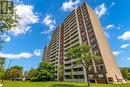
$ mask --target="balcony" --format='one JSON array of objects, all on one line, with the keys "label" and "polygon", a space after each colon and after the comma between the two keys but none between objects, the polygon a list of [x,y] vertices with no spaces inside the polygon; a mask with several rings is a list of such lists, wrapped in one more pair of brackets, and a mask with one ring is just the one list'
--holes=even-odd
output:
[{"label": "balcony", "polygon": [[64,75],[72,75],[72,73],[70,72],[64,72]]},{"label": "balcony", "polygon": [[77,59],[72,59],[68,61],[63,62],[65,63],[64,64],[72,63],[73,62],[77,61]]},{"label": "balcony", "polygon": [[64,81],[73,82],[85,82],[85,80],[83,79],[66,79],[65,77]]},{"label": "balcony", "polygon": [[84,71],[73,71],[73,75],[84,75]]},{"label": "balcony", "polygon": [[72,69],[72,66],[65,66],[64,69]]},{"label": "balcony", "polygon": [[75,67],[72,68],[79,68],[84,66],[82,64],[78,64],[80,65],[76,65]]}]

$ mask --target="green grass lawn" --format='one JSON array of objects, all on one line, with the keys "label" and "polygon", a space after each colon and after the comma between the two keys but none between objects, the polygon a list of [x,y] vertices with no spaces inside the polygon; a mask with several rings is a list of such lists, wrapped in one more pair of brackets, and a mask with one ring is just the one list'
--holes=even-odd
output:
[{"label": "green grass lawn", "polygon": [[[12,81],[14,82],[10,81],[5,81],[7,82],[3,82],[5,83],[3,87],[87,87],[87,84],[85,83],[78,83],[64,82],[20,82]],[[126,83],[128,84],[119,84],[121,85],[113,84],[91,84],[91,87],[130,87],[130,83]]]}]

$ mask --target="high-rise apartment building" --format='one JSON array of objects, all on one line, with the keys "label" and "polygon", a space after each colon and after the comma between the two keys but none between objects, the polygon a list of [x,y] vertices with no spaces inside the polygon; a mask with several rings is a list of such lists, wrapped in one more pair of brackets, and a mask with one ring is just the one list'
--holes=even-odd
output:
[{"label": "high-rise apartment building", "polygon": [[[82,64],[77,65],[72,68],[72,66],[76,63],[77,59],[67,59],[65,55],[68,49],[76,46],[80,44],[84,44],[91,45],[92,47],[92,51],[101,56],[103,61],[100,62],[94,61],[89,69],[89,73],[90,81],[93,82],[106,83],[106,82],[110,83],[123,82],[123,78],[119,69],[116,63],[111,49],[109,45],[106,37],[103,31],[97,16],[93,10],[85,3],[83,5],[72,11],[69,15],[60,26],[56,28],[52,35],[51,42],[46,46],[44,50],[44,54],[43,59],[44,57],[47,62],[51,62],[54,65],[55,69],[55,79],[58,80],[68,81],[83,82],[87,82],[86,70],[85,69]],[[63,72],[60,72],[59,74],[58,69]]]}]

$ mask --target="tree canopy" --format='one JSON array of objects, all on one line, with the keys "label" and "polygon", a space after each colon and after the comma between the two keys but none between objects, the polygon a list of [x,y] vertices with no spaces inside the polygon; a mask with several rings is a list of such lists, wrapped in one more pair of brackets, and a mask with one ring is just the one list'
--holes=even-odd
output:
[{"label": "tree canopy", "polygon": [[120,68],[123,78],[127,80],[130,80],[130,68],[124,67],[126,68]]},{"label": "tree canopy", "polygon": [[82,64],[86,70],[88,85],[89,87],[89,84],[90,86],[89,81],[90,83],[88,74],[89,73],[89,69],[90,65],[93,65],[93,62],[96,61],[101,61],[101,57],[93,52],[91,50],[92,47],[88,45],[83,44],[78,46],[77,46],[69,49],[66,54],[66,57],[69,59],[77,59],[77,60],[74,66],[72,66],[72,69],[75,65]]},{"label": "tree canopy", "polygon": [[4,68],[5,58],[0,57],[0,78],[1,80],[3,76],[5,71]]},{"label": "tree canopy", "polygon": [[7,74],[5,78],[6,79],[11,79],[9,80],[13,79],[12,80],[16,78],[22,78],[23,74],[23,67],[19,66],[13,66],[7,70]]},{"label": "tree canopy", "polygon": [[9,31],[9,30],[14,28],[18,26],[18,20],[19,18],[17,14],[16,15],[16,11],[14,6],[13,1],[7,0],[1,0],[0,2],[1,6],[0,4],[1,8],[0,15],[0,32],[3,33]]},{"label": "tree canopy", "polygon": [[43,61],[39,64],[39,65],[37,69],[37,74],[36,79],[39,81],[50,81],[54,79],[54,71],[55,73],[54,66],[53,65],[47,62]]},{"label": "tree canopy", "polygon": [[[18,19],[19,20],[20,19],[16,13],[15,7],[12,0],[0,0],[0,49],[0,51],[2,46],[1,45],[4,41],[4,38],[2,36],[6,33],[7,34],[11,29],[15,29],[19,27]],[[3,4],[5,5],[2,5]]]},{"label": "tree canopy", "polygon": [[34,80],[37,75],[37,69],[32,69],[34,68],[30,69],[30,70],[25,72],[24,75],[24,77],[28,80]]}]

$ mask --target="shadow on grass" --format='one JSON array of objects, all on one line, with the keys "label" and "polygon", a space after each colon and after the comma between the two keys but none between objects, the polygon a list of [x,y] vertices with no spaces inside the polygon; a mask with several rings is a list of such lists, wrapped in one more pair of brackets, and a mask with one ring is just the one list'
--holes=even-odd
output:
[{"label": "shadow on grass", "polygon": [[52,86],[55,87],[87,87],[85,86],[79,86],[68,84],[56,84]]}]

